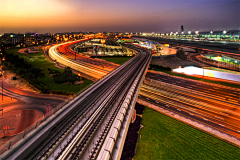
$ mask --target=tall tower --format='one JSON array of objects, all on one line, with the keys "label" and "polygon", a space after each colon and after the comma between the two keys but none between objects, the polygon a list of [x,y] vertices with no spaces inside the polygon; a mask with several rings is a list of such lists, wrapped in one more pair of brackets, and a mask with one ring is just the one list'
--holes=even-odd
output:
[{"label": "tall tower", "polygon": [[183,24],[182,26],[181,24],[181,28],[180,32],[184,32]]}]

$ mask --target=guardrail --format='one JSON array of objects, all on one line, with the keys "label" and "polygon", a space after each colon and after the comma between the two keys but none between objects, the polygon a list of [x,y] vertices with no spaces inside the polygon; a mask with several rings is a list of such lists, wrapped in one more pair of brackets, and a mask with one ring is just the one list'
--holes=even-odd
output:
[{"label": "guardrail", "polygon": [[144,78],[147,70],[147,66],[149,65],[151,59],[150,57],[144,67],[142,67],[142,69],[129,90],[125,99],[113,123],[99,154],[96,160],[100,160],[105,159],[105,160],[112,159],[120,159],[123,147],[127,133],[129,125],[130,124],[134,109],[134,106],[136,102],[137,98],[139,92]]}]

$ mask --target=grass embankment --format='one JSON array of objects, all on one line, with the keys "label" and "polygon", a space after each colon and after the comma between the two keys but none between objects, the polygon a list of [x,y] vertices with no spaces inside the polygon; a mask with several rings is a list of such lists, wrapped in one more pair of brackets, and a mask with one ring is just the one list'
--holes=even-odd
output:
[{"label": "grass embankment", "polygon": [[209,159],[213,160],[218,159],[234,160],[239,159],[240,155],[240,149],[216,138],[176,120],[155,111],[146,107],[145,108],[142,119],[142,125],[144,126],[140,131],[141,138],[138,142],[136,155],[134,159],[138,160],[142,160],[173,159],[203,159],[205,160]]},{"label": "grass embankment", "polygon": [[152,66],[152,70],[163,72],[168,74],[171,75],[185,78],[190,79],[201,81],[211,83],[217,84],[225,86],[227,86],[235,88],[240,88],[240,85],[236,84],[230,83],[219,81],[211,80],[197,77],[185,75],[184,74],[180,74],[169,71],[164,70],[153,67]]},{"label": "grass embankment", "polygon": [[114,57],[104,57],[100,59],[103,59],[110,62],[121,65],[130,59],[134,57],[121,57],[115,56],[117,57],[112,56]]},{"label": "grass embankment", "polygon": [[[38,53],[23,54],[18,52],[19,49],[10,49],[5,51],[8,53],[17,55],[21,58],[24,58],[24,60],[32,64],[34,67],[42,69],[45,76],[44,78],[39,78],[38,81],[41,84],[47,87],[49,90],[58,92],[77,93],[80,91],[80,84],[75,84],[71,85],[59,83],[55,83],[53,82],[53,78],[49,76],[49,73],[48,68],[55,70],[60,70],[58,71],[63,72],[63,69],[60,69],[54,66],[56,65],[50,61],[44,56],[43,51],[41,51]],[[85,78],[84,77],[84,82],[82,85],[82,89],[83,89],[93,83],[92,81]]]}]

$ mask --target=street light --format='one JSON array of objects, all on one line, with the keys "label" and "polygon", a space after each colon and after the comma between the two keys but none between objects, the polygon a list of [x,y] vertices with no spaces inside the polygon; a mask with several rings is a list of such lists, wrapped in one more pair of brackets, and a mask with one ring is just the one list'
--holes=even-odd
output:
[{"label": "street light", "polygon": [[80,92],[82,91],[82,77],[80,73],[78,75],[80,78],[81,89]]},{"label": "street light", "polygon": [[75,62],[76,60],[76,56],[77,52],[75,50]]},{"label": "street light", "polygon": [[2,71],[4,70],[0,71],[0,73],[2,76],[2,102],[3,100],[3,75],[4,71]]},{"label": "street light", "polygon": [[[101,41],[100,41],[102,44],[102,52],[103,54],[103,49],[104,43],[107,41],[105,39],[101,39]],[[105,49],[104,51],[104,56],[105,54]]]},{"label": "street light", "polygon": [[[2,102],[3,100],[3,75],[4,71],[0,71],[0,73],[2,76]],[[3,105],[2,108],[0,111],[2,111],[2,118],[3,116]]]},{"label": "street light", "polygon": [[219,63],[221,56],[218,55],[217,57],[218,63],[218,69],[219,67]]},{"label": "street light", "polygon": [[[2,76],[2,102],[3,100],[3,77],[4,79],[3,75],[4,71],[3,70],[3,61],[5,61],[5,60],[4,56],[1,60],[1,68],[2,70],[0,72]],[[2,56],[2,53],[1,54]]]}]

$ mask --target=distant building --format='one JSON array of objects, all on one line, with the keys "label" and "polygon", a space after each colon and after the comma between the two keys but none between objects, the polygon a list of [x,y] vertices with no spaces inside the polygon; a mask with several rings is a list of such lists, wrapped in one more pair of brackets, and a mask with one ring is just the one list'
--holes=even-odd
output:
[{"label": "distant building", "polygon": [[25,33],[24,38],[24,43],[26,46],[35,45],[36,43],[37,38],[37,34],[35,33],[31,33],[27,32],[29,33]]},{"label": "distant building", "polygon": [[2,35],[0,39],[1,43],[1,47],[3,48],[14,47],[20,43],[20,38],[17,34],[11,33],[4,33],[4,35]]},{"label": "distant building", "polygon": [[0,47],[3,48],[10,48],[21,47],[25,47],[35,45],[39,45],[37,44],[44,43],[46,38],[48,40],[50,39],[51,41],[51,34],[50,36],[46,36],[41,34],[33,33],[29,33],[29,32],[24,34],[18,33],[19,34],[9,33],[4,33],[4,34],[0,36]]},{"label": "distant building", "polygon": [[181,33],[184,32],[184,29],[182,24],[181,27],[180,31]]},{"label": "distant building", "polygon": [[[183,31],[183,32],[176,32],[164,33],[158,34],[158,37],[175,38],[185,39],[200,40],[211,40],[215,41],[226,40],[236,41],[240,41],[240,30],[229,30],[211,31],[188,31],[184,33],[184,32],[183,25],[181,25],[181,31]],[[140,35],[145,36],[154,36],[152,35],[147,33],[143,33]]]}]

